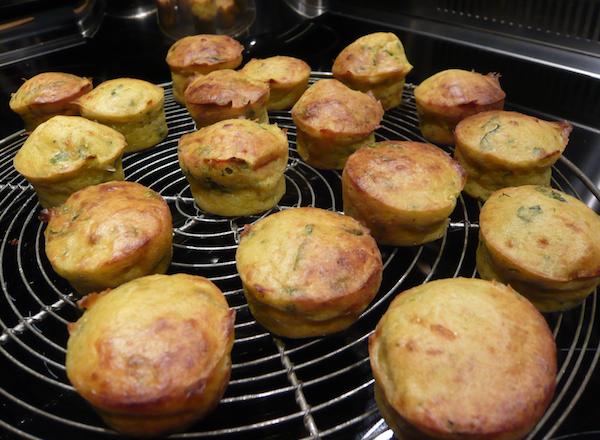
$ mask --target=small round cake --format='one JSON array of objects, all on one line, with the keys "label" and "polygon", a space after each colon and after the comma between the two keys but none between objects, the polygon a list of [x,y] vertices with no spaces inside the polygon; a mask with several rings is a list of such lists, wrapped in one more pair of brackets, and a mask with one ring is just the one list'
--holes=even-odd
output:
[{"label": "small round cake", "polygon": [[181,104],[185,104],[184,95],[186,88],[194,77],[204,75],[216,70],[237,68],[242,63],[242,56],[243,46],[234,39],[226,35],[213,35],[204,34],[184,37],[173,44],[167,53],[166,61],[170,69],[173,82],[173,95],[175,100]]},{"label": "small round cake", "polygon": [[183,274],[169,275],[154,275],[136,279],[111,290],[87,296],[80,304],[87,309],[78,321],[69,325],[69,337],[66,356],[66,374],[78,393],[94,407],[109,426],[129,436],[140,437],[152,437],[186,428],[203,417],[218,404],[226,389],[230,376],[235,314],[230,310],[222,292],[210,281],[202,277]]},{"label": "small round cake", "polygon": [[142,80],[129,78],[119,78],[103,82],[92,91],[78,100],[82,116],[109,126],[122,133],[127,141],[126,152],[134,152],[154,146],[163,140],[168,134],[164,108],[164,92],[163,88]]},{"label": "small round cake", "polygon": [[550,186],[551,174],[551,167],[558,159],[566,147],[572,127],[568,122],[549,122],[515,112],[494,110],[476,114],[462,120],[455,128],[455,157],[467,172],[467,182],[464,191],[474,197],[485,200],[495,191],[505,187],[532,184]]},{"label": "small round cake", "polygon": [[297,101],[307,88],[310,75],[310,68],[308,64],[301,60],[296,58],[285,56],[276,56],[264,59],[251,59],[241,70],[242,73],[251,79],[264,82],[270,87],[270,97],[267,106],[268,110],[281,110],[290,109]]},{"label": "small round cake", "polygon": [[260,213],[274,207],[285,193],[285,179],[284,174],[288,158],[288,144],[286,134],[275,125],[261,124],[244,119],[233,119],[219,122],[182,137],[179,142],[179,162],[183,172],[188,180],[193,197],[200,208],[209,213],[226,216],[240,216]]},{"label": "small round cake", "polygon": [[334,77],[353,89],[365,92],[370,91],[381,103],[385,111],[401,104],[406,75],[411,71],[413,66],[407,60],[403,45],[396,35],[392,33],[377,32],[361,37],[343,49],[335,60],[332,69]]},{"label": "small round cake", "polygon": [[357,219],[368,228],[378,243],[396,246],[408,246],[421,244],[435,240],[443,236],[449,222],[449,216],[455,208],[456,202],[465,182],[465,176],[461,166],[447,154],[433,145],[418,142],[386,141],[362,148],[350,156],[343,171],[342,180],[342,189],[345,214]]},{"label": "small round cake", "polygon": [[382,275],[382,262],[379,250],[368,230],[350,217],[317,208],[293,208],[273,214],[244,229],[236,255],[236,262],[249,308],[256,321],[275,334],[291,338],[300,338],[324,335],[343,330],[355,322],[375,296],[380,286]]},{"label": "small round cake", "polygon": [[475,72],[455,69],[450,69],[438,73],[428,78],[415,88],[414,93],[421,132],[427,140],[437,143],[454,145],[454,128],[460,121],[470,115],[489,110],[500,110],[504,107],[505,92],[501,89],[497,73],[484,75]]},{"label": "small round cake", "polygon": [[369,339],[370,362],[375,382],[375,398],[381,414],[399,439],[491,439],[514,440],[523,438],[540,419],[553,397],[557,371],[555,342],[546,321],[533,305],[508,286],[478,279],[457,278],[433,281],[401,293],[394,299]]},{"label": "small round cake", "polygon": [[538,309],[544,312],[567,310],[580,304],[600,283],[600,216],[580,201],[560,191],[544,186],[528,185],[501,189],[492,194],[481,209],[480,218],[479,246],[477,252],[477,269],[483,279],[493,279],[509,284],[535,304]]},{"label": "small round cake", "polygon": [[215,71],[204,76],[195,78],[185,90],[185,104],[198,128],[204,127],[226,119],[242,118],[268,124],[267,105],[269,98],[269,88],[265,83],[248,78],[243,74],[237,71],[225,69]]},{"label": "small round cake", "polygon": [[111,128],[77,116],[55,116],[37,127],[31,134],[17,153],[13,161],[15,169],[31,183],[37,194],[41,205],[45,208],[60,205],[73,193],[88,186],[108,181],[124,179],[121,157],[127,145],[123,135]]},{"label": "small round cake", "polygon": [[46,243],[45,250],[53,269],[64,278],[81,294],[113,288],[133,279],[152,274],[165,273],[171,261],[172,249],[172,221],[170,211],[166,203],[159,194],[137,183],[121,181],[90,186],[71,195],[64,204],[49,211],[49,219],[45,234]]},{"label": "small round cake", "polygon": [[11,109],[23,119],[26,131],[32,131],[40,124],[57,115],[79,115],[79,109],[75,102],[78,98],[92,90],[92,81],[88,78],[79,77],[71,74],[59,72],[45,72],[28,79],[11,97],[9,105]]},{"label": "small round cake", "polygon": [[350,155],[361,147],[375,142],[374,131],[380,123],[384,113],[380,103],[371,96],[361,92],[352,90],[337,80],[331,79],[324,79],[317,82],[306,91],[292,109],[292,116],[297,128],[297,151],[305,162],[318,168],[329,169],[342,169]]}]

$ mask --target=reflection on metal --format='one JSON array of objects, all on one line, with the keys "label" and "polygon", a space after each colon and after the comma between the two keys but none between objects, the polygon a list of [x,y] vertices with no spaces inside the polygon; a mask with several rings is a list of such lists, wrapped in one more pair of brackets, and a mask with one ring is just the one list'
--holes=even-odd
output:
[{"label": "reflection on metal", "polygon": [[328,11],[329,4],[329,0],[286,0],[286,3],[295,11],[301,15],[308,18],[314,18]]}]

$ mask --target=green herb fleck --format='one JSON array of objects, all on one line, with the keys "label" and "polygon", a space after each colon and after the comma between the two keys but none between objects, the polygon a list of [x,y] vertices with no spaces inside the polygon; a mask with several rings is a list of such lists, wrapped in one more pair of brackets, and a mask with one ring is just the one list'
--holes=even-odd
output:
[{"label": "green herb fleck", "polygon": [[344,231],[348,233],[353,235],[360,236],[364,235],[363,231],[359,229],[345,229],[344,227]]},{"label": "green herb fleck", "polygon": [[135,105],[136,104],[134,99],[130,99],[129,104],[130,107],[134,107]]},{"label": "green herb fleck", "polygon": [[542,148],[538,147],[534,147],[533,146],[532,151],[535,156],[542,156],[544,152],[544,150]]},{"label": "green herb fleck", "polygon": [[539,186],[534,189],[539,192],[546,196],[559,201],[561,202],[565,202],[566,203],[567,201],[560,193],[550,188],[541,186]]},{"label": "green herb fleck", "polygon": [[501,125],[497,122],[497,118],[494,117],[487,122],[481,127],[487,130],[486,134],[481,138],[479,145],[482,150],[487,151],[493,149],[493,146],[490,141],[489,137],[500,129]]},{"label": "green herb fleck", "polygon": [[302,257],[303,250],[306,245],[307,241],[305,240],[299,245],[294,261],[293,266],[293,270],[296,270],[300,261]]},{"label": "green herb fleck", "polygon": [[305,224],[304,231],[305,235],[310,235],[312,234],[314,225],[312,224],[307,224],[306,226]]},{"label": "green herb fleck", "polygon": [[289,295],[293,295],[298,289],[294,287],[286,286],[283,289],[285,293]]},{"label": "green herb fleck", "polygon": [[50,159],[50,163],[54,165],[60,162],[62,162],[66,161],[70,159],[69,153],[65,151],[61,151],[57,153]]},{"label": "green herb fleck", "polygon": [[388,55],[393,57],[394,55],[395,54],[391,51],[387,49],[384,50]]},{"label": "green herb fleck", "polygon": [[245,116],[246,119],[251,119],[251,120],[256,118],[256,112],[252,109],[250,109],[246,111]]},{"label": "green herb fleck", "polygon": [[526,207],[522,206],[518,208],[517,212],[517,216],[524,221],[529,223],[535,217],[543,212],[540,205],[533,205],[535,206]]}]

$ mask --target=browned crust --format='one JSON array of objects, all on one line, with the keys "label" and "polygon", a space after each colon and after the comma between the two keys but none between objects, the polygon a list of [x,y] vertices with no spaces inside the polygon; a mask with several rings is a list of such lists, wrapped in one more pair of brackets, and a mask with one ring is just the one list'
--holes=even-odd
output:
[{"label": "browned crust", "polygon": [[415,100],[421,112],[433,114],[442,119],[456,123],[468,115],[480,112],[485,110],[502,109],[504,104],[505,94],[500,86],[499,79],[500,75],[496,73],[490,73],[483,75],[476,72],[457,70],[446,70],[426,79],[415,90]]},{"label": "browned crust", "polygon": [[[24,100],[24,104],[30,106],[42,106],[50,104],[57,105],[69,103],[92,90],[92,81],[88,78],[84,78],[69,74],[58,72],[46,72],[37,75],[26,81],[14,95],[18,96],[23,93],[29,96]],[[11,105],[13,101],[11,98]]]},{"label": "browned crust", "polygon": [[[466,173],[459,163],[439,148],[426,143],[407,141],[384,141],[374,144],[373,148],[369,147],[360,149],[350,157],[344,170],[357,191],[367,194],[392,208],[385,200],[368,190],[367,186],[373,179],[372,163],[377,162],[377,178],[382,183],[388,178],[394,178],[400,175],[406,175],[408,180],[414,172],[424,171],[434,178],[444,171],[442,162],[453,168],[460,179],[459,188],[463,188],[466,181]],[[412,151],[414,155],[410,158],[406,158],[397,154],[396,146]],[[419,160],[426,154],[433,154],[442,163]],[[389,156],[389,160],[377,161],[384,154]],[[403,197],[400,193],[398,197]]]},{"label": "browned crust", "polygon": [[[375,295],[381,282],[382,270],[381,256],[374,240],[368,233],[368,229],[353,219],[316,208],[297,208],[272,215],[245,229],[236,258],[240,275],[244,284],[246,295],[251,297],[254,302],[273,308],[288,316],[302,319],[304,323],[315,322],[315,324],[349,315],[356,316],[365,308]],[[280,246],[275,243],[258,259],[251,257],[252,249],[264,240],[271,240],[275,230],[287,237],[286,243]]]},{"label": "browned crust", "polygon": [[235,109],[244,107],[262,100],[267,100],[269,95],[269,89],[266,84],[246,78],[243,74],[232,70],[225,69],[212,72],[205,76],[199,77],[192,81],[185,91],[185,100],[187,104],[201,105],[227,106]]},{"label": "browned crust", "polygon": [[305,92],[292,109],[292,117],[298,128],[316,137],[326,137],[349,136],[366,137],[377,128],[383,116],[384,112],[380,102],[374,99],[371,95],[352,90],[339,81],[332,79],[325,79],[317,82]]},{"label": "browned crust", "polygon": [[[366,81],[376,84],[388,81],[397,81],[402,79],[412,70],[412,66],[406,60],[402,61],[392,57],[389,51],[385,49],[385,45],[390,43],[401,44],[400,40],[392,33],[376,33],[362,37],[345,47],[338,55],[334,61],[332,68],[333,75],[343,81]],[[364,69],[364,66],[371,66],[376,65],[377,69]],[[377,41],[368,37],[378,37]],[[402,55],[404,50],[402,47]]]},{"label": "browned crust", "polygon": [[[268,148],[282,140],[276,138],[274,133],[268,133],[257,123],[238,120],[227,120],[185,135],[180,138],[179,145],[179,156],[191,172],[202,164],[212,167],[224,168],[228,165],[248,166],[253,170],[257,170],[280,158],[285,152],[283,148]],[[246,124],[251,124],[256,130],[252,135],[248,135]],[[202,155],[197,148],[210,147],[210,152]],[[232,156],[223,155],[222,151],[228,151]]]},{"label": "browned crust", "polygon": [[[510,240],[504,242],[498,238],[492,241],[489,236],[491,231],[490,224],[496,224],[495,220],[498,216],[497,211],[499,209],[498,202],[501,197],[505,197],[504,194],[510,197],[536,187],[528,185],[526,186],[504,188],[493,193],[482,207],[480,214],[480,240],[483,240],[491,258],[502,267],[508,267],[525,269],[522,261],[507,254],[506,249],[511,247]],[[528,276],[524,281],[531,281],[536,280],[557,283],[585,282],[600,276],[600,251],[596,245],[596,252],[586,256],[585,261],[578,264],[581,266],[561,276],[548,274],[539,267],[532,267],[530,263],[526,269]],[[582,235],[582,229],[560,213],[569,207],[556,206],[555,219],[562,223],[561,231]],[[544,248],[546,244],[541,239],[531,243],[531,249]],[[573,256],[563,254],[557,256],[562,258],[563,264],[572,260]],[[571,197],[559,191],[547,188],[563,197]],[[537,201],[543,206],[543,202],[548,203],[541,194]],[[578,237],[580,241],[596,239],[594,237]],[[568,200],[581,203],[581,207],[589,208],[577,199],[571,198]],[[531,205],[536,203],[535,199],[530,198],[526,201]],[[590,213],[597,216],[590,208]]]},{"label": "browned crust", "polygon": [[[481,348],[471,360],[471,368],[480,370],[477,384],[469,379],[469,388],[477,387],[489,407],[489,398],[485,395],[491,393],[497,397],[498,405],[493,411],[469,416],[463,408],[481,408],[477,401],[453,401],[452,395],[434,401],[428,393],[419,394],[423,407],[406,406],[410,396],[397,393],[391,374],[402,374],[407,381],[412,377],[419,382],[414,389],[418,389],[423,380],[420,370],[444,351],[454,349],[455,362],[448,363],[444,375],[450,381],[459,381],[469,372],[456,370],[465,342],[459,344],[461,336],[432,321],[427,309],[436,306],[427,301],[427,289],[434,286],[422,286],[408,290],[397,296],[369,339],[369,350],[371,366],[376,383],[383,395],[387,408],[386,417],[392,417],[392,426],[403,431],[395,433],[401,438],[407,422],[421,434],[437,438],[460,439],[483,439],[512,440],[520,439],[533,428],[551,402],[555,387],[556,367],[556,347],[550,330],[542,317],[532,304],[516,294],[509,286],[474,279],[478,283],[488,283],[511,292],[494,302],[502,303],[512,311],[503,314],[504,318],[512,321],[511,343],[522,344],[528,339],[535,342],[531,361],[537,368],[528,370],[530,389],[521,389],[515,393],[514,387],[509,387],[511,371],[503,372],[507,379],[490,377],[488,384],[482,371],[497,356],[508,357],[513,353],[496,353],[494,347],[486,347],[485,342],[479,341]],[[415,330],[407,330],[406,324],[392,327],[401,320],[390,321],[391,310],[404,310],[413,325],[421,325],[437,335],[439,350],[435,348],[430,337],[423,344],[416,340],[406,344],[405,337],[415,334]],[[391,341],[397,341],[394,356],[403,355],[419,363],[408,367],[404,362],[402,371],[398,370],[396,364],[401,358],[390,358]],[[459,290],[452,295],[450,284],[456,280],[464,282],[461,278],[453,280],[439,280],[432,283],[447,283],[448,296],[458,298]],[[441,416],[449,405],[454,418],[449,421]],[[507,400],[506,392],[519,395],[525,400]],[[406,301],[422,301],[422,308],[417,310]],[[477,325],[477,311],[473,309],[471,322]],[[520,365],[514,363],[515,374],[523,374]],[[431,389],[434,396],[443,392],[437,387]],[[526,322],[530,333],[521,325],[521,321]],[[388,339],[384,346],[383,331]],[[437,307],[445,307],[439,301]],[[502,327],[500,333],[509,329]],[[464,351],[465,355],[470,356],[469,351]],[[516,387],[524,387],[523,382]]]},{"label": "browned crust", "polygon": [[173,44],[169,50],[166,57],[166,61],[170,68],[175,71],[184,71],[187,69],[201,68],[215,70],[223,68],[222,66],[232,69],[236,68],[241,64],[243,47],[237,40],[225,35],[196,35],[182,38]]},{"label": "browned crust", "polygon": [[[212,283],[204,278],[181,274],[177,276],[177,289],[188,289],[185,295],[168,291],[160,292],[150,286],[161,276],[145,277],[134,281],[138,290],[127,290],[127,285],[105,293],[101,299],[119,305],[119,296],[127,295],[134,302],[128,311],[128,303],[123,303],[111,318],[107,305],[97,314],[100,301],[72,326],[67,355],[67,371],[69,378],[79,392],[92,403],[110,425],[127,433],[146,436],[177,429],[202,416],[217,404],[228,383],[230,371],[230,354],[233,343],[235,312],[229,309],[221,291]],[[179,306],[171,307],[167,304],[174,295],[198,308],[197,317]],[[82,366],[74,362],[86,353],[75,352],[76,348],[92,352],[98,364]],[[145,311],[140,294],[151,300],[152,311]],[[119,316],[129,316],[130,320],[119,324]],[[191,298],[201,294],[206,298],[201,302]],[[151,313],[152,320],[146,319],[144,313]],[[139,309],[140,317],[130,318]],[[218,315],[218,322],[210,318]],[[165,303],[159,302],[163,294]],[[84,341],[93,343],[85,346]]]}]

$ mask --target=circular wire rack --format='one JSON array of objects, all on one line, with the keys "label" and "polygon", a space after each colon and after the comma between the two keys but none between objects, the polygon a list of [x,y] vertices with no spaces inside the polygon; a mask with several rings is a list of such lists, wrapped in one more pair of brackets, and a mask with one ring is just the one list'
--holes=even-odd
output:
[{"label": "circular wire rack", "polygon": [[[300,160],[296,150],[296,130],[289,112],[271,112],[270,121],[287,130],[291,155],[285,172],[287,192],[276,208],[257,216],[226,218],[205,214],[196,206],[177,160],[177,141],[184,134],[196,129],[186,109],[174,102],[170,83],[163,84],[166,94],[165,108],[170,135],[155,148],[123,157],[126,180],[142,183],[163,195],[173,213],[174,251],[169,273],[183,272],[204,276],[217,283],[236,312],[231,382],[217,409],[185,432],[171,435],[173,439],[323,438],[390,439],[392,435],[375,406],[366,340],[394,296],[401,291],[432,279],[476,276],[474,257],[477,244],[479,203],[461,194],[445,237],[423,246],[406,248],[380,247],[384,264],[383,282],[376,298],[355,324],[343,332],[321,338],[290,340],[274,337],[255,322],[246,305],[235,263],[235,252],[244,226],[279,210],[309,205],[342,213],[340,172],[318,170]],[[66,281],[55,275],[44,254],[44,224],[38,217],[41,208],[31,187],[13,168],[12,159],[26,138],[22,131],[0,141],[0,289],[0,426],[4,437],[57,439],[72,438],[103,439],[119,435],[105,426],[90,406],[79,397],[66,377],[64,364],[68,334],[65,326],[81,315],[76,296]],[[573,311],[545,315],[557,341],[559,369],[555,397],[547,411],[528,439],[550,438],[571,411],[586,386],[598,361],[600,340],[596,326],[597,299],[595,292]],[[419,131],[412,86],[406,85],[403,105],[386,113],[376,133],[377,140],[423,140]],[[589,204],[600,199],[598,189],[567,159],[562,157],[553,170],[553,185]],[[310,82],[331,76],[327,73],[314,72]]]}]

